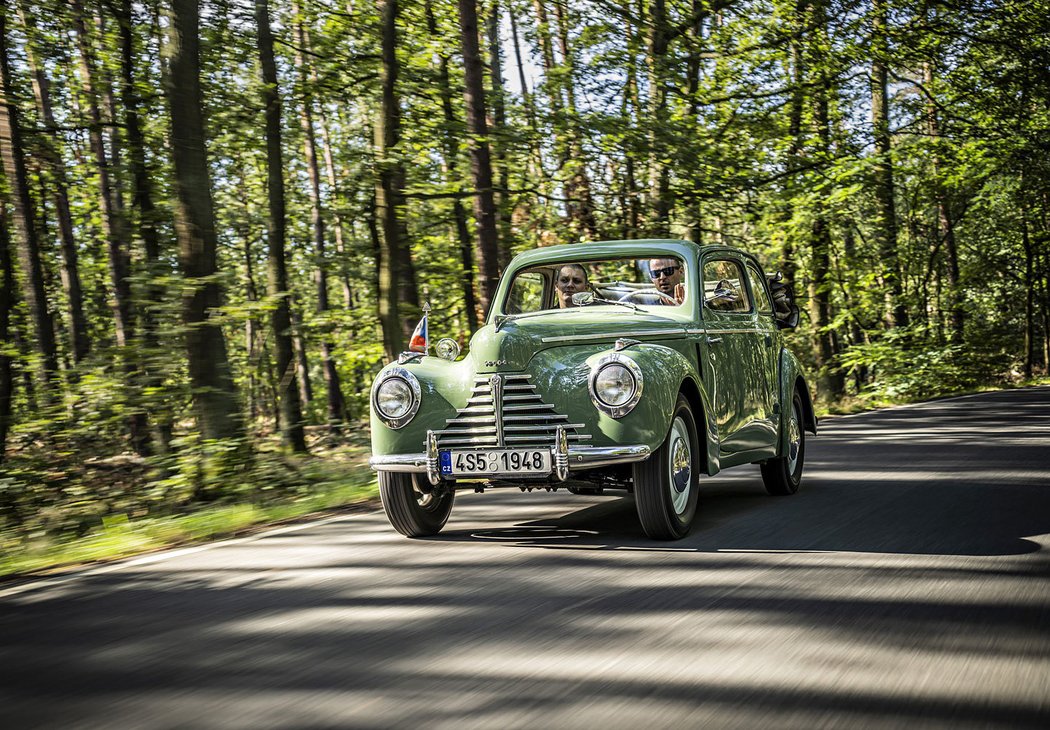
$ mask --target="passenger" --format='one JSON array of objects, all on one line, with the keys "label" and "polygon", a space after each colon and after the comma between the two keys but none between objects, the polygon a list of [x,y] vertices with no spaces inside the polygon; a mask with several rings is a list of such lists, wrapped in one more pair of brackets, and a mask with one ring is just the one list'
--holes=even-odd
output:
[{"label": "passenger", "polygon": [[[655,288],[661,293],[672,299],[675,304],[681,304],[685,296],[684,273],[682,264],[677,259],[669,258],[652,259],[648,262],[649,270]],[[659,304],[671,304],[668,300],[661,298]]]},{"label": "passenger", "polygon": [[578,306],[571,301],[573,294],[588,290],[588,276],[584,267],[579,264],[566,264],[559,268],[555,283],[559,307],[566,308]]}]

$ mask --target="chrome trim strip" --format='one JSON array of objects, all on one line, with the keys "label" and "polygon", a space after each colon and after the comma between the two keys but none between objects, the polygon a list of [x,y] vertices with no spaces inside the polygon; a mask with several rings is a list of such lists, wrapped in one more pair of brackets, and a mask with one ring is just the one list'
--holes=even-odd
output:
[{"label": "chrome trim strip", "polygon": [[686,333],[685,328],[679,329],[661,329],[603,333],[584,335],[569,335],[545,337],[541,338],[541,343],[564,342],[575,342],[608,339],[615,339],[627,337],[636,337],[666,335],[681,335]]},{"label": "chrome trim strip", "polygon": [[610,447],[601,447],[585,446],[569,447],[569,468],[579,470],[642,461],[650,456],[651,450],[648,445],[625,445]]},{"label": "chrome trim strip", "polygon": [[[502,421],[503,393],[503,379],[501,375],[495,374],[490,377],[488,381],[493,400],[493,417],[495,421],[497,440],[499,446],[504,446],[504,429]],[[468,421],[474,419],[463,419]]]},{"label": "chrome trim strip", "polygon": [[[582,445],[568,445],[568,469],[577,471],[642,461],[650,456],[652,450],[646,445],[629,445],[606,447],[598,447]],[[368,462],[372,469],[378,471],[414,473],[427,473],[427,453],[374,456]],[[514,474],[497,476],[520,476]],[[526,475],[532,478],[538,475]],[[494,475],[486,475],[487,479]]]},{"label": "chrome trim strip", "polygon": [[424,452],[418,454],[408,454],[377,456],[371,457],[369,461],[370,468],[376,471],[381,471],[411,473],[427,473],[427,456]]},{"label": "chrome trim strip", "polygon": [[[755,329],[707,329],[705,333],[712,334],[771,334],[775,330]],[[703,334],[705,330],[698,330],[695,334]]]}]

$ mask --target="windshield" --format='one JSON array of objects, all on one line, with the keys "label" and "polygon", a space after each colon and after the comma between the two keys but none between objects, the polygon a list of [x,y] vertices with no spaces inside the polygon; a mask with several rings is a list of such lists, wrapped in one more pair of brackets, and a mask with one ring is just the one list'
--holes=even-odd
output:
[{"label": "windshield", "polygon": [[526,314],[548,310],[570,309],[580,306],[578,297],[573,301],[573,294],[588,292],[595,298],[587,306],[620,302],[645,307],[680,307],[685,298],[687,272],[683,260],[672,256],[651,258],[609,259],[538,265],[516,272],[503,307],[503,313],[510,315]]}]

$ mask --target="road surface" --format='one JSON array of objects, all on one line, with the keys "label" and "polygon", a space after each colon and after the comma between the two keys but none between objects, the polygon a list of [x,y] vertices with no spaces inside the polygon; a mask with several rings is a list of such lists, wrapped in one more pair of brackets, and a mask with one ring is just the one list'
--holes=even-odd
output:
[{"label": "road surface", "polygon": [[215,545],[170,552],[31,583],[0,585],[0,725],[7,727],[229,727],[589,728],[1050,727],[1050,387],[957,398],[830,420],[808,444],[807,476],[799,495],[777,498],[765,495],[756,466],[704,479],[699,520],[690,538],[659,544],[643,539],[629,498],[501,491],[461,495],[445,533],[431,540],[407,540],[392,531],[381,512],[340,516]]}]

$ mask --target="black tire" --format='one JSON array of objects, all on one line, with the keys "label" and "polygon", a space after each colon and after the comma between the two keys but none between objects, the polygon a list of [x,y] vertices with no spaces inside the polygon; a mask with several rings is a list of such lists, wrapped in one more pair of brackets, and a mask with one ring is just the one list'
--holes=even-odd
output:
[{"label": "black tire", "polygon": [[378,476],[380,494],[386,515],[392,526],[403,535],[410,537],[420,537],[434,535],[441,531],[448,519],[454,502],[455,492],[450,489],[438,492],[422,490],[422,476],[412,474],[389,472],[380,472]]},{"label": "black tire", "polygon": [[697,510],[701,453],[695,420],[687,400],[679,393],[665,442],[645,461],[635,463],[633,469],[635,502],[642,528],[647,536],[656,540],[677,540],[688,534]]},{"label": "black tire", "polygon": [[803,409],[801,397],[797,389],[793,395],[791,412],[788,417],[787,425],[788,431],[788,454],[772,459],[761,465],[761,471],[764,484],[768,493],[775,496],[783,496],[795,494],[801,485],[805,454],[805,434],[803,422]]}]

